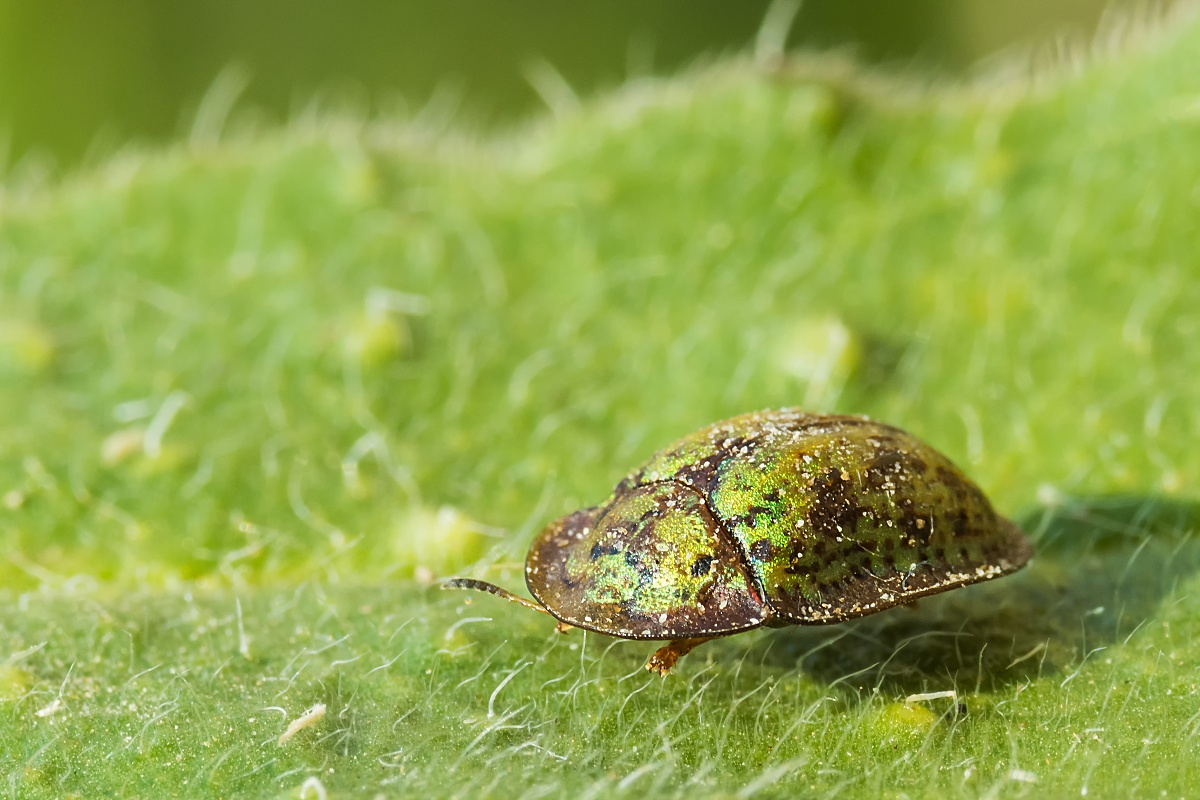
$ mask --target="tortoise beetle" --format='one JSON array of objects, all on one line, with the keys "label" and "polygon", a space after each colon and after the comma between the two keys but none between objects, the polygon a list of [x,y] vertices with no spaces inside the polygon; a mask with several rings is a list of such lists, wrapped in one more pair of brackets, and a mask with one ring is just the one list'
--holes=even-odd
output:
[{"label": "tortoise beetle", "polygon": [[554,520],[536,537],[526,558],[526,582],[534,603],[484,581],[454,577],[443,586],[486,591],[555,617],[560,631],[576,627],[626,639],[669,640],[647,661],[646,668],[665,676],[681,656],[707,640],[765,626],[828,624],[864,616],[950,589],[1006,575],[1023,567],[1033,554],[1032,545],[1016,525],[995,513],[983,492],[942,454],[900,429],[860,416],[809,414],[794,408],[746,414],[713,424],[670,445],[620,481],[607,501]]}]

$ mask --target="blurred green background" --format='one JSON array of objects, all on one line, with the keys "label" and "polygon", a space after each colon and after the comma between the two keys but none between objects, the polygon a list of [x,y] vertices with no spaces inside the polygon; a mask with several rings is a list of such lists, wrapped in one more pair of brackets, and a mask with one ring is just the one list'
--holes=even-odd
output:
[{"label": "blurred green background", "polygon": [[[614,0],[602,3],[564,3],[545,0],[372,1],[334,4],[325,0],[215,0],[199,3],[128,0],[93,4],[68,0],[0,0],[0,165],[5,148],[10,166],[31,154],[63,167],[106,155],[122,141],[164,141],[185,130],[201,97],[223,67],[238,65],[249,79],[242,103],[276,122],[290,117],[315,97],[331,96],[370,111],[420,107],[439,89],[459,101],[459,123],[488,126],[510,122],[537,107],[539,100],[524,74],[531,60],[546,59],[582,94],[646,73],[670,73],[701,57],[746,49],[764,17],[769,0]],[[849,47],[863,60],[949,72],[964,71],[1016,42],[1049,41],[1058,36],[1082,42],[1095,28],[1105,9],[1132,5],[1102,0],[1009,0],[810,0],[802,4],[791,31],[790,46]]]}]

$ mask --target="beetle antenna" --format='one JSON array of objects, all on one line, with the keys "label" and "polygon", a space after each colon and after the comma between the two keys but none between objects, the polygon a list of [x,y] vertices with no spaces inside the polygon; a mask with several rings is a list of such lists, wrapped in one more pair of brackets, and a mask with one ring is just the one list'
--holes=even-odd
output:
[{"label": "beetle antenna", "polygon": [[462,589],[486,592],[539,612],[550,615],[548,611],[542,606],[518,596],[500,587],[485,581],[467,578],[452,578],[442,584],[443,589]]}]

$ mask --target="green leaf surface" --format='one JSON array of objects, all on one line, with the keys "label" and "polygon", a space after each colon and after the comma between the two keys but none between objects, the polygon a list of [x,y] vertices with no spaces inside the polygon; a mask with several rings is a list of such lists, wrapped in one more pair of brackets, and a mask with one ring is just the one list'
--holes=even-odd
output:
[{"label": "green leaf surface", "polygon": [[[419,120],[378,123],[325,119],[115,158],[105,167],[44,188],[11,176],[0,194],[0,795],[16,797],[316,796],[563,797],[849,797],[1184,796],[1200,783],[1200,448],[1200,250],[1200,30],[1192,24],[1066,78],[923,90],[813,61],[768,73],[731,61],[662,82],[644,81],[502,139],[473,142]],[[1039,544],[1035,563],[1018,575],[840,626],[759,631],[705,644],[663,680],[641,669],[653,646],[570,631],[494,598],[439,592],[432,579],[463,572],[519,589],[526,544],[550,518],[602,499],[624,472],[676,437],[736,412],[787,405],[867,414],[904,427],[952,456]]]}]

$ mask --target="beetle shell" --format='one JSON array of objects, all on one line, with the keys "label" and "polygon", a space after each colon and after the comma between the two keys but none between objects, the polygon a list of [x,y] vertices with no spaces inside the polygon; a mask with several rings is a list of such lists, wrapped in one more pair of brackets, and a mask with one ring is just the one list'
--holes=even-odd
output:
[{"label": "beetle shell", "polygon": [[720,636],[765,625],[826,624],[867,615],[924,596],[1015,572],[1031,558],[1032,547],[1016,525],[996,514],[981,490],[944,456],[904,431],[863,417],[813,414],[786,409],[742,415],[707,427],[662,450],[620,482],[606,501],[553,521],[534,541],[526,561],[526,582],[535,599],[556,618],[570,625],[629,639],[672,639]]}]

